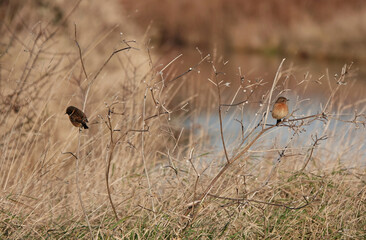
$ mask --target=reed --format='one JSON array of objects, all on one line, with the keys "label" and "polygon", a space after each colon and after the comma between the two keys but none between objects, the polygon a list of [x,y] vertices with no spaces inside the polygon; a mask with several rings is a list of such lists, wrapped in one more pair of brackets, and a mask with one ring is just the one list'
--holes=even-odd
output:
[{"label": "reed", "polygon": [[[365,238],[366,204],[364,128],[366,123],[364,98],[350,105],[344,99],[355,80],[352,64],[346,64],[336,77],[326,75],[318,80],[306,75],[303,79],[290,78],[294,69],[283,62],[270,80],[244,78],[245,73],[239,69],[238,84],[234,85],[225,75],[226,65],[215,52],[207,55],[198,50],[197,62],[181,72],[176,71],[180,55],[162,65],[148,40],[126,21],[123,26],[115,26],[120,14],[118,3],[77,2],[73,5],[48,5],[42,11],[30,1],[20,8],[14,0],[9,6],[18,8],[16,14],[8,15],[1,29],[1,42],[5,44],[1,54],[0,95],[0,238],[15,239],[37,238],[64,239],[94,239],[105,238],[128,239],[306,238],[314,239],[335,238]],[[286,94],[290,99],[290,116],[277,126],[269,113],[275,97]],[[64,109],[71,104],[83,109],[89,120],[89,129],[80,131],[71,125]],[[195,77],[203,66],[212,68],[210,75],[203,78],[212,86],[193,94],[198,88],[187,80]],[[304,99],[305,92],[320,86],[326,86],[324,99]],[[46,24],[37,20],[41,17],[53,20],[55,6],[63,13],[57,22]],[[111,14],[103,18],[94,18],[107,11]]]}]

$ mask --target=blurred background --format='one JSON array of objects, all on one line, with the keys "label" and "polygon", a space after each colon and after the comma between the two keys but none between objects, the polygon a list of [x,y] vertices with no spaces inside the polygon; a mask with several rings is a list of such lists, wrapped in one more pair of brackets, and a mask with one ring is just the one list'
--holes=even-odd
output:
[{"label": "blurred background", "polygon": [[[90,12],[102,22],[117,23],[124,28],[131,27],[135,33],[145,33],[153,46],[158,47],[160,55],[165,55],[168,59],[180,52],[187,56],[185,61],[189,63],[197,52],[195,48],[211,53],[215,51],[226,59],[234,61],[236,65],[246,65],[247,71],[259,67],[261,72],[269,66],[268,59],[282,58],[286,57],[295,62],[295,65],[308,66],[310,70],[324,70],[325,66],[336,69],[344,63],[366,61],[366,3],[362,0],[351,0],[347,1],[337,0],[277,0],[258,1],[250,0],[246,1],[236,0],[203,0],[199,1],[185,0],[174,1],[164,0],[147,0],[143,1],[125,0],[114,1],[108,0],[98,13]],[[65,16],[65,1],[31,0],[20,1],[1,0],[0,5],[0,20],[11,20],[19,11],[32,5],[32,12],[35,8],[55,25]],[[119,17],[115,15],[116,10],[112,8],[118,4]],[[365,77],[365,71],[361,69],[361,76]],[[109,8],[111,12],[104,12]],[[274,65],[279,65],[276,60]]]},{"label": "blurred background", "polygon": [[143,29],[149,29],[153,40],[161,46],[167,47],[167,45],[175,47],[196,46],[207,49],[217,48],[230,52],[255,52],[268,55],[283,54],[289,54],[304,58],[341,59],[353,60],[366,58],[366,3],[362,0],[352,0],[348,1],[336,0],[278,0],[257,1],[251,0],[247,1],[235,0],[204,0],[200,1],[182,0],[178,1],[158,0],[135,1],[131,0],[120,0],[126,10],[129,18],[136,23]]},{"label": "blurred background", "polygon": [[[131,0],[121,0],[122,5],[126,12],[126,17],[148,35],[152,43],[158,50],[159,54],[163,55],[162,64],[166,64],[180,54],[183,54],[175,64],[176,71],[181,72],[196,64],[200,58],[200,54],[196,48],[205,54],[209,53],[214,55],[216,62],[229,63],[218,68],[225,73],[225,79],[232,83],[232,91],[228,90],[227,96],[232,96],[238,86],[240,77],[244,76],[250,80],[263,79],[271,83],[281,60],[286,57],[285,68],[291,68],[290,74],[296,84],[304,80],[314,80],[339,75],[343,65],[353,63],[352,68],[354,74],[352,91],[342,100],[351,103],[360,98],[365,90],[366,69],[363,67],[366,60],[366,2],[362,0],[352,0],[348,1],[336,0],[279,0],[255,1],[227,0],[204,0],[198,1],[184,0],[178,1],[158,0],[135,1]],[[207,79],[212,71],[211,66],[201,66],[200,76],[190,76],[191,85],[196,85],[197,93],[207,88]],[[326,98],[327,86],[317,84],[309,85],[310,91],[300,97],[302,98],[313,97]],[[300,93],[294,88],[291,97],[294,97]]]}]

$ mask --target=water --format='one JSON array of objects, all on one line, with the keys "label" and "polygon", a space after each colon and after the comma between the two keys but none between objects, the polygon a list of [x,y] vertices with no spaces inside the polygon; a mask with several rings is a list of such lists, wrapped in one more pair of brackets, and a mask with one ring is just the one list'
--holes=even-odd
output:
[{"label": "water", "polygon": [[[280,94],[290,99],[289,105],[290,111],[293,115],[289,118],[296,118],[321,113],[329,98],[335,94],[327,111],[330,115],[327,122],[316,120],[309,125],[302,127],[302,132],[294,135],[294,131],[287,127],[279,127],[272,130],[266,135],[260,146],[268,148],[274,147],[283,148],[291,141],[291,145],[309,147],[314,141],[315,137],[328,136],[327,143],[321,143],[331,156],[336,158],[341,152],[342,158],[347,157],[349,153],[356,153],[360,158],[365,159],[366,148],[363,142],[365,131],[364,126],[343,122],[353,120],[356,109],[359,114],[365,112],[366,93],[366,69],[362,68],[362,63],[353,63],[345,78],[346,84],[339,86],[336,81],[341,75],[342,66],[352,64],[344,61],[324,61],[313,59],[286,58],[282,70],[282,74],[272,98],[271,107],[274,99]],[[221,152],[222,146],[218,113],[218,102],[217,89],[212,82],[221,82],[228,86],[221,87],[222,103],[228,104],[241,102],[247,99],[249,103],[231,107],[223,107],[223,127],[226,145],[231,149],[236,149],[241,141],[242,134],[246,135],[260,121],[262,114],[266,111],[268,103],[264,102],[263,96],[271,89],[274,77],[281,62],[282,57],[267,57],[259,55],[232,54],[225,57],[214,57],[214,64],[204,62],[174,83],[181,84],[181,89],[175,97],[176,101],[172,101],[171,107],[187,99],[189,103],[189,111],[186,113],[187,117],[183,124],[187,128],[203,129],[209,133],[211,146],[215,146]],[[193,67],[200,61],[201,54],[195,50],[177,50],[166,55],[162,62],[162,67],[180,54],[183,54],[165,70],[166,79],[171,79]],[[275,120],[268,114],[268,124],[274,124]],[[263,82],[262,86],[252,86],[259,82]],[[357,120],[365,121],[365,117],[361,117]],[[219,73],[215,78],[214,69]],[[339,89],[334,93],[335,88]],[[206,52],[202,56],[206,56]]]}]

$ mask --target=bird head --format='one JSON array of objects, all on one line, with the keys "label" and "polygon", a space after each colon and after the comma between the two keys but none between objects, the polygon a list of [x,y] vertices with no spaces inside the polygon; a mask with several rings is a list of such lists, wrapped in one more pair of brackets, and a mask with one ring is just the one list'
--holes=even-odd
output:
[{"label": "bird head", "polygon": [[70,115],[75,111],[75,107],[71,106],[70,106],[66,109],[66,113],[64,113]]},{"label": "bird head", "polygon": [[284,97],[279,97],[276,101],[276,103],[285,103],[290,100]]}]

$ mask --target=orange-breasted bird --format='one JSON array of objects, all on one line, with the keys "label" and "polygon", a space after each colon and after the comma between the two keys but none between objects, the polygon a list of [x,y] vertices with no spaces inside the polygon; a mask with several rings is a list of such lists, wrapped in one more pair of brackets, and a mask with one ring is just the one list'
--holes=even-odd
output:
[{"label": "orange-breasted bird", "polygon": [[88,120],[85,114],[79,109],[73,106],[69,106],[66,110],[66,114],[68,114],[71,122],[75,127],[84,127],[84,129],[88,129],[88,127],[86,123],[88,122]]},{"label": "orange-breasted bird", "polygon": [[289,101],[290,100],[284,97],[279,97],[276,101],[273,107],[272,112],[272,117],[275,119],[277,119],[277,121],[276,125],[278,125],[282,120],[284,118],[288,115],[288,110],[287,101]]}]

